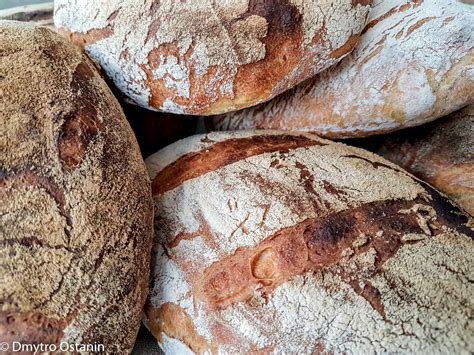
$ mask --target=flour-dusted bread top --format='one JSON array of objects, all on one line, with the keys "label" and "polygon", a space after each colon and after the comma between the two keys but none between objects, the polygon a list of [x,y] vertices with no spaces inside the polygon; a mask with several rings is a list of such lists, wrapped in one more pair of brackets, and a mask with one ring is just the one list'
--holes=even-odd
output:
[{"label": "flour-dusted bread top", "polygon": [[388,136],[376,150],[378,154],[395,163],[431,184],[454,199],[462,207],[474,217],[474,106],[472,105],[427,125],[406,130]]},{"label": "flour-dusted bread top", "polygon": [[257,107],[215,118],[212,123],[220,130],[239,129],[277,129],[306,131],[332,138],[367,136],[422,124],[455,111],[474,101],[474,6],[451,0],[400,0],[390,1],[376,0],[370,13],[370,18],[354,51],[339,64],[267,103]]},{"label": "flour-dusted bread top", "polygon": [[269,131],[200,134],[180,141],[149,157],[146,161],[152,181],[155,210],[155,243],[152,287],[145,310],[145,323],[158,340],[165,353],[211,353],[233,354],[250,352],[281,353],[376,353],[389,352],[466,353],[474,347],[474,338],[469,317],[473,307],[472,298],[473,231],[467,226],[468,217],[460,213],[446,198],[395,165],[373,154],[360,149],[324,140],[312,135]]},{"label": "flour-dusted bread top", "polygon": [[192,114],[216,114],[244,108],[267,100],[339,61],[354,47],[366,22],[371,0],[277,0],[198,1],[152,0],[139,1],[123,0],[98,1],[94,0],[57,0],[55,4],[55,24],[74,42],[84,47],[88,54],[99,63],[121,91],[133,102],[144,107],[168,112]]},{"label": "flour-dusted bread top", "polygon": [[152,203],[148,177],[136,141],[119,105],[91,62],[79,50],[62,37],[48,29],[18,22],[0,21],[0,144],[2,148],[0,180],[0,340],[9,343],[19,341],[25,344],[57,344],[61,343],[103,344],[108,353],[130,352],[140,323],[141,310],[147,291],[152,232]]}]

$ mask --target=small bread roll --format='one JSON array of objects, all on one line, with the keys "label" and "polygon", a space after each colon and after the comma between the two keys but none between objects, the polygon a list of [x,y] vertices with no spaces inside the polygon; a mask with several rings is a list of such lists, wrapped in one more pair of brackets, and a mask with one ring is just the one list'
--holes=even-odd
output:
[{"label": "small bread roll", "polygon": [[147,294],[152,232],[152,202],[147,173],[137,143],[118,103],[90,60],[61,36],[46,28],[18,22],[0,21],[0,144],[2,148],[0,186],[0,341],[12,350],[13,343],[53,345],[64,351],[64,346],[78,344],[102,345],[106,353],[125,353],[131,350],[139,327],[142,307]]},{"label": "small bread roll", "polygon": [[93,0],[55,0],[55,25],[76,44],[83,46],[88,54],[102,66],[107,74],[128,99],[142,107],[180,114],[217,114],[245,108],[270,99],[339,61],[353,49],[366,22],[372,0],[281,0],[187,1],[165,0],[128,1],[116,0],[101,1]]},{"label": "small bread roll", "polygon": [[392,131],[425,123],[446,115],[474,102],[474,6],[451,0],[394,0],[390,1],[376,0],[370,13],[370,19],[355,50],[338,65],[311,79],[266,104],[243,111],[213,118],[214,129],[223,130],[254,129],[278,129],[311,132],[330,138],[361,137]]},{"label": "small bread roll", "polygon": [[395,133],[385,139],[375,152],[404,168],[432,185],[452,198],[474,217],[474,105],[466,108],[427,125]]},{"label": "small bread roll", "polygon": [[410,353],[467,353],[474,348],[474,336],[469,320],[473,307],[472,266],[474,262],[474,231],[467,226],[468,217],[432,188],[383,158],[360,149],[324,140],[311,135],[266,131],[228,133],[212,133],[182,140],[160,151],[146,160],[151,178],[155,205],[155,236],[153,281],[145,312],[145,322],[166,354],[210,353],[229,354],[255,353],[296,354],[332,353],[372,354],[405,352]]}]

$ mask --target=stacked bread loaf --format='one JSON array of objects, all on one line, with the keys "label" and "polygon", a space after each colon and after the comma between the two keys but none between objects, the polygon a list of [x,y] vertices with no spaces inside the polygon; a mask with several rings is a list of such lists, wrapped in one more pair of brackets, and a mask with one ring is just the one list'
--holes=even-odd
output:
[{"label": "stacked bread loaf", "polygon": [[213,127],[220,130],[249,129],[280,129],[313,132],[329,138],[358,137],[391,131],[422,124],[443,116],[474,102],[474,12],[471,5],[461,3],[456,0],[378,0],[374,4],[369,21],[355,50],[338,65],[289,91],[270,102],[256,107],[212,119]]},{"label": "stacked bread loaf", "polygon": [[15,342],[34,345],[47,344],[59,348],[65,344],[101,344],[112,354],[130,350],[134,343],[147,290],[152,231],[152,205],[147,174],[136,141],[119,105],[91,62],[79,50],[51,30],[15,22],[0,22],[0,71],[2,168],[1,172],[0,293],[0,341],[12,350]]},{"label": "stacked bread loaf", "polygon": [[[2,126],[0,264],[0,350],[15,353],[19,343],[40,351],[130,353],[135,344],[135,353],[198,354],[241,354],[414,353],[467,354],[473,351],[472,310],[474,248],[473,123],[474,85],[474,5],[455,0],[350,0],[124,1],[60,0],[54,2],[55,31],[14,21],[0,21],[0,115]],[[19,9],[0,16],[34,21],[39,17]],[[359,138],[344,144],[319,138],[316,134],[331,138]],[[195,115],[218,115],[206,118],[208,127],[229,131],[208,133],[204,121]],[[146,339],[145,327],[135,343],[141,319],[152,336]],[[41,21],[49,21],[54,14],[42,11]],[[51,4],[38,7],[51,10]]]},{"label": "stacked bread loaf", "polygon": [[444,119],[425,126],[417,127],[407,131],[394,133],[383,140],[379,146],[375,148],[378,154],[399,165],[433,185],[451,197],[470,214],[474,216],[474,106],[471,105],[448,116]]},{"label": "stacked bread loaf", "polygon": [[412,353],[422,350],[428,353],[460,353],[468,351],[474,343],[467,319],[472,308],[470,283],[474,232],[466,225],[468,218],[436,191],[396,166],[375,155],[362,150],[320,139],[315,136],[269,131],[238,133],[219,133],[197,136],[175,143],[147,159],[155,202],[155,266],[152,272],[153,284],[146,310],[145,323],[160,342],[166,353],[232,353],[266,352],[299,354],[328,353],[375,353],[405,351]]},{"label": "stacked bread loaf", "polygon": [[141,106],[176,113],[199,114],[216,114],[244,108],[269,99],[337,62],[352,50],[366,21],[370,0],[280,1],[257,0],[180,2],[175,0],[130,2],[124,6],[123,1],[115,0],[104,3],[93,0],[74,1],[68,0],[55,1],[55,24],[76,43],[84,47],[87,53],[101,65],[114,82],[130,100]]}]

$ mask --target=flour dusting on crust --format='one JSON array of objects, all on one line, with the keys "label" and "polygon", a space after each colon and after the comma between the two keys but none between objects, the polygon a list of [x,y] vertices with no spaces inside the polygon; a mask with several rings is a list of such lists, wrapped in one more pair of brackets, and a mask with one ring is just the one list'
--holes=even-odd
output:
[{"label": "flour dusting on crust", "polygon": [[[468,320],[474,275],[468,266],[473,264],[474,232],[466,226],[468,219],[438,193],[388,161],[366,151],[321,139],[312,135],[270,131],[219,132],[195,136],[178,142],[149,157],[146,162],[153,180],[161,179],[168,168],[182,165],[191,170],[210,164],[213,168],[201,170],[199,174],[184,178],[185,174],[164,175],[181,182],[155,193],[155,213],[156,267],[153,272],[154,284],[146,314],[146,323],[165,349],[169,340],[159,340],[166,334],[192,349],[227,354],[256,351],[272,353],[356,352],[365,353],[395,352],[403,348],[412,353],[423,349],[429,352],[463,352],[473,347],[474,341]],[[158,325],[166,321],[156,314],[170,307],[185,313],[190,325],[184,330],[169,334]],[[227,156],[226,144],[241,149]],[[287,145],[274,150],[271,144],[280,144],[283,136]],[[254,152],[239,159],[239,155],[246,151]],[[213,155],[226,154],[218,162]],[[268,151],[255,150],[259,144]],[[290,145],[299,139],[299,147]]]},{"label": "flour dusting on crust", "polygon": [[354,51],[339,64],[263,105],[218,117],[213,120],[215,127],[222,130],[237,129],[279,129],[305,131],[332,138],[365,136],[418,125],[443,116],[474,102],[474,7],[454,0],[423,0],[417,1],[399,0],[395,1],[376,1],[370,13],[369,21]]},{"label": "flour dusting on crust", "polygon": [[[84,47],[88,54],[101,65],[117,86],[127,97],[140,106],[176,113],[205,114],[225,112],[248,106],[267,100],[294,85],[337,62],[352,49],[354,43],[350,39],[359,34],[365,23],[370,5],[353,4],[353,0],[337,0],[321,2],[307,1],[272,3],[264,0],[256,1],[242,0],[230,2],[221,0],[184,2],[171,0],[157,1],[151,0],[128,2],[117,0],[108,1],[104,4],[91,0],[57,0],[55,4],[55,25],[68,35],[75,42]],[[340,54],[334,55],[343,46],[347,47]],[[254,82],[248,77],[265,79]]]}]

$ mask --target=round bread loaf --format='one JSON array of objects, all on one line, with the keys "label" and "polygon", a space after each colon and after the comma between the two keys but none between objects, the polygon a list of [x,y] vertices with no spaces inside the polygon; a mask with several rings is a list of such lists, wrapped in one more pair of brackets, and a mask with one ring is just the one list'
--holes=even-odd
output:
[{"label": "round bread loaf", "polygon": [[472,105],[444,118],[424,126],[398,132],[387,137],[376,150],[378,154],[395,163],[431,184],[452,198],[469,213],[474,216],[474,107]]},{"label": "round bread loaf", "polygon": [[155,206],[155,240],[152,288],[145,308],[147,325],[167,354],[212,353],[226,354],[247,353],[311,354],[318,353],[396,353],[402,350],[408,353],[467,353],[474,348],[474,335],[472,331],[474,241],[474,232],[466,225],[469,219],[434,189],[382,158],[360,149],[320,139],[315,136],[271,131],[203,134],[179,141],[145,160],[151,177]]},{"label": "round bread loaf", "polygon": [[117,86],[131,101],[146,108],[181,114],[217,114],[244,108],[267,100],[303,81],[340,60],[353,49],[366,22],[372,0],[284,0],[192,1],[158,0],[136,1],[56,0],[55,5],[55,25],[74,42],[84,47],[88,54],[101,65]]},{"label": "round bread loaf", "polygon": [[142,307],[147,295],[152,232],[152,202],[148,176],[135,139],[119,105],[89,59],[64,38],[48,29],[18,22],[0,21],[0,118],[1,126],[0,243],[0,342],[9,344],[11,351],[13,342],[25,344],[49,344],[56,347],[77,343],[104,346],[95,350],[121,354],[130,351],[139,327]]},{"label": "round bread loaf", "polygon": [[276,129],[304,131],[331,138],[360,137],[392,131],[405,127],[416,126],[446,115],[474,102],[474,6],[461,3],[456,0],[400,0],[390,1],[376,0],[370,13],[370,19],[354,51],[339,64],[265,104],[250,109],[213,118],[215,128],[221,130],[256,129]]}]

